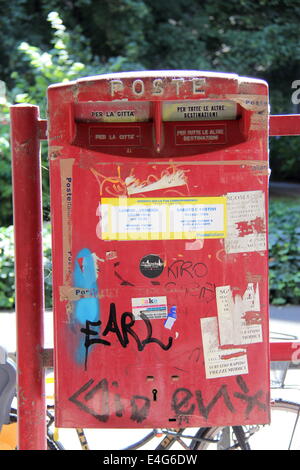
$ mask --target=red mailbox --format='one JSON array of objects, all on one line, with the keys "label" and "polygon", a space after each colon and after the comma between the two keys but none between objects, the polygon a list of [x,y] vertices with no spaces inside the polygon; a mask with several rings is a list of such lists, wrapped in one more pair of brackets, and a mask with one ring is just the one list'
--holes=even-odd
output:
[{"label": "red mailbox", "polygon": [[55,326],[56,418],[59,427],[167,427],[269,423],[268,255],[267,236],[268,157],[268,88],[265,82],[235,75],[204,72],[156,71],[103,75],[51,86],[48,95],[49,117],[49,148],[53,234],[53,275]]}]

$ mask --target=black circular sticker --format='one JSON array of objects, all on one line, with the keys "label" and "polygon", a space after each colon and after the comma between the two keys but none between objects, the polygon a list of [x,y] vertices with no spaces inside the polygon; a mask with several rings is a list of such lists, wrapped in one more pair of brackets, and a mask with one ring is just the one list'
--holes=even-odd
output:
[{"label": "black circular sticker", "polygon": [[142,258],[140,264],[140,270],[141,272],[145,277],[152,278],[158,277],[162,272],[164,268],[164,263],[162,259],[158,256],[153,254],[151,254]]}]

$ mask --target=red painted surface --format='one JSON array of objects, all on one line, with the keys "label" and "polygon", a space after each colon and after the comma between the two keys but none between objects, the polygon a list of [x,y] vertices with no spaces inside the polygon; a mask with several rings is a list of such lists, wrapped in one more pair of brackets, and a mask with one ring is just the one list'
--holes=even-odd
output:
[{"label": "red painted surface", "polygon": [[[224,424],[264,423],[269,421],[268,267],[267,235],[268,139],[268,108],[267,85],[263,82],[222,74],[171,71],[99,76],[49,88],[49,147],[53,233],[53,264],[55,332],[56,411],[57,425],[64,427],[158,427],[184,425],[196,426]],[[216,341],[215,352],[220,356],[214,367],[209,368],[208,342]],[[229,327],[227,313],[238,318],[233,329]],[[143,310],[148,317],[136,320],[132,313]],[[244,335],[254,338],[253,344],[242,344]],[[223,218],[226,209],[231,229]],[[241,314],[252,320],[245,323]],[[249,409],[248,403],[255,396]]]},{"label": "red painted surface", "polygon": [[[261,191],[266,195],[267,177],[266,130],[265,126],[266,92],[265,83],[245,80],[234,75],[153,73],[98,77],[68,85],[52,87],[49,92],[50,118],[50,146],[54,237],[55,349],[58,424],[62,426],[120,427],[167,426],[175,423],[195,425],[233,424],[265,422],[268,418],[268,382],[267,255],[258,239],[258,251],[227,253],[223,238],[186,238],[182,235],[150,240],[115,240],[111,232],[105,241],[100,218],[104,197],[119,198],[121,211],[130,198],[161,200],[166,207],[178,197],[184,210],[183,199],[217,197],[239,192]],[[16,292],[18,367],[18,449],[46,449],[44,373],[42,360],[43,340],[43,280],[41,234],[41,198],[39,140],[46,139],[47,121],[39,119],[37,107],[29,105],[11,107],[14,213],[16,257]],[[226,344],[219,345],[220,363],[247,357],[249,373],[206,378],[201,319],[216,319],[216,313],[223,310],[216,303],[216,289],[230,285],[231,311],[240,311],[243,293],[245,302],[242,318],[246,325],[262,325],[263,341],[238,347]],[[238,119],[182,122],[164,114],[163,104],[165,99],[177,100],[181,113],[188,100],[194,100],[186,114],[198,112],[206,99],[234,100]],[[269,116],[270,135],[299,135],[299,115]],[[238,239],[265,234],[266,220],[262,215],[251,217],[235,221]],[[270,343],[270,360],[299,361],[299,342]],[[132,315],[141,303],[148,313],[148,319],[134,321]],[[259,303],[249,304],[249,283],[259,289]],[[167,310],[163,297],[167,298],[168,319],[153,319],[148,312]],[[115,97],[129,99],[123,108]],[[253,407],[246,416],[245,411],[252,398]],[[90,272],[95,273],[95,282],[91,283]]]},{"label": "red painted surface", "polygon": [[41,181],[40,171],[39,132],[45,122],[39,121],[38,106],[23,105],[11,106],[11,131],[14,215],[15,243],[16,304],[17,332],[18,398],[18,449],[23,450],[46,450],[46,414],[44,384],[44,372],[42,360],[43,339],[44,335],[43,316],[44,307],[43,288],[42,226]]}]

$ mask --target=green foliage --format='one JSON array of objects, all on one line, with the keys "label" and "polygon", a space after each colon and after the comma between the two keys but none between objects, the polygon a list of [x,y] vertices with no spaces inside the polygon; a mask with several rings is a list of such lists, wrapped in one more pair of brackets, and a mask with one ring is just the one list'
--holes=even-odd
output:
[{"label": "green foliage", "polygon": [[[171,2],[164,0],[103,0],[96,2],[89,0],[75,0],[67,3],[56,0],[12,0],[8,3],[0,0],[3,5],[0,21],[0,75],[8,84],[15,101],[38,104],[44,118],[46,103],[46,89],[49,84],[95,74],[128,70],[159,69],[197,69],[233,72],[265,79],[270,85],[271,114],[297,112],[291,105],[291,84],[300,74],[299,63],[300,55],[299,42],[300,0],[236,0],[200,2],[196,0],[178,0]],[[270,156],[273,179],[298,179],[300,139],[296,138],[292,144],[286,139],[272,139]],[[43,157],[43,165],[47,166]]]},{"label": "green foliage", "polygon": [[269,221],[269,268],[270,300],[273,305],[280,305],[288,303],[293,304],[299,304],[300,298],[300,214],[299,201],[281,200],[275,200],[270,202]]},{"label": "green foliage", "polygon": [[[0,309],[9,309],[14,307],[15,301],[15,286],[14,263],[14,237],[13,226],[7,227],[0,227]],[[45,287],[45,304],[46,308],[51,308],[52,304],[52,274],[51,251],[51,238],[50,223],[44,225],[43,230],[43,238],[44,250],[43,255]]]},{"label": "green foliage", "polygon": [[5,83],[0,81],[0,179],[1,183],[0,188],[0,199],[1,203],[0,210],[0,220],[1,224],[6,225],[12,224],[12,191],[11,176],[10,137],[9,105],[6,96]]},{"label": "green foliage", "polygon": [[0,227],[0,308],[12,308],[14,305],[14,255],[13,232],[13,227],[11,226],[6,228]]},{"label": "green foliage", "polygon": [[[56,12],[52,12],[47,16],[53,32],[52,47],[48,52],[44,52],[38,47],[32,46],[26,42],[22,42],[19,47],[20,59],[26,67],[26,74],[16,71],[11,74],[15,81],[15,86],[11,92],[16,103],[29,103],[39,105],[42,118],[46,113],[46,99],[47,89],[50,84],[72,80],[81,76],[95,74],[97,67],[96,61],[93,62],[89,49],[84,38],[80,33],[80,28],[77,27],[74,41],[67,31],[60,18]],[[44,219],[49,220],[50,209],[49,182],[47,146],[42,145],[42,171],[43,199]],[[87,66],[76,58],[84,56],[90,62]],[[1,218],[6,217],[6,221],[9,217],[4,208]],[[10,216],[12,211],[10,205]]]}]

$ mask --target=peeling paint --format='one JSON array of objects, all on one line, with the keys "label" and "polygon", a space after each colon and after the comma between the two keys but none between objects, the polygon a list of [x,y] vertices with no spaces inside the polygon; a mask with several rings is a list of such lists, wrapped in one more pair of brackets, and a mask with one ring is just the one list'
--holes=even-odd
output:
[{"label": "peeling paint", "polygon": [[192,242],[186,242],[185,245],[185,250],[189,251],[190,250],[199,250],[203,249],[204,245],[204,239],[198,239]]},{"label": "peeling paint", "polygon": [[140,182],[136,180],[134,176],[130,176],[125,179],[125,183],[127,188],[127,192],[129,195],[136,194],[142,192],[147,192],[152,191],[179,186],[187,185],[186,171],[182,170],[177,170],[173,168],[172,173],[167,170],[162,175],[160,178],[153,176],[152,177],[155,181],[151,182],[151,175],[146,181]]}]

